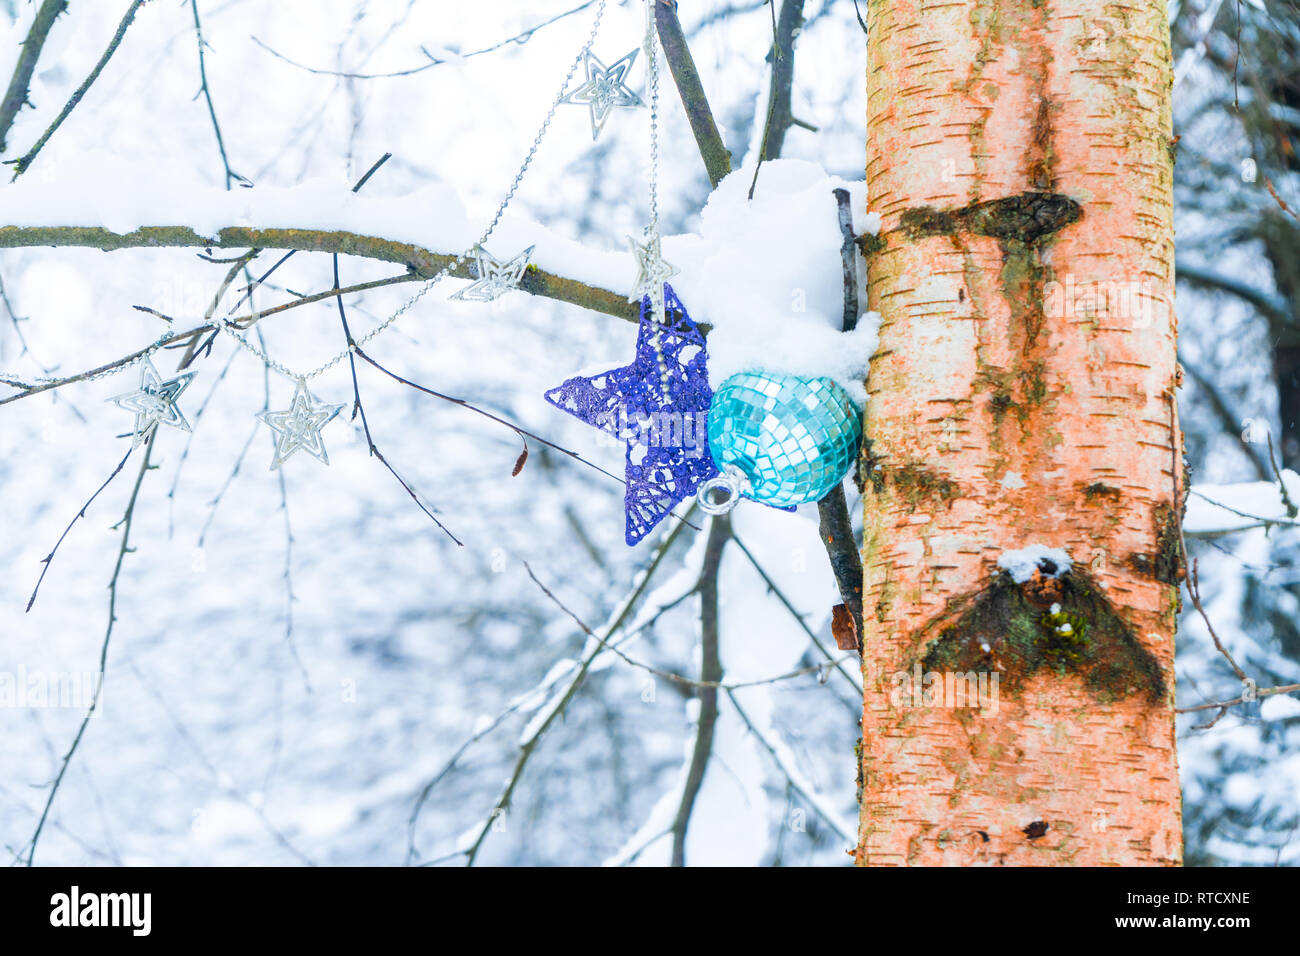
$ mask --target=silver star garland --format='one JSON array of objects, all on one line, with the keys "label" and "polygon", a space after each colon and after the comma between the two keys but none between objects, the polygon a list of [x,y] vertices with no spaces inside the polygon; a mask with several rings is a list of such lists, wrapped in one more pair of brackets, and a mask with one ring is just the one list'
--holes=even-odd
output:
[{"label": "silver star garland", "polygon": [[477,277],[476,281],[452,295],[450,299],[464,301],[490,302],[511,291],[516,290],[530,263],[535,246],[530,246],[511,260],[503,262],[496,259],[480,246],[476,246],[474,252]]},{"label": "silver star garland", "polygon": [[575,90],[564,96],[560,102],[575,105],[587,105],[589,109],[593,141],[597,138],[614,108],[635,108],[645,105],[639,95],[626,85],[625,79],[640,49],[635,49],[608,67],[588,50],[584,58],[587,81]]},{"label": "silver star garland", "polygon": [[628,300],[632,302],[639,302],[648,295],[651,303],[651,314],[655,321],[652,343],[660,375],[660,381],[665,394],[668,390],[671,374],[664,359],[661,339],[663,327],[666,321],[665,284],[669,278],[677,274],[679,270],[664,260],[661,254],[661,238],[655,229],[649,228],[645,243],[638,242],[632,236],[627,237],[637,260],[637,273],[633,293]]},{"label": "silver star garland", "polygon": [[279,469],[294,453],[302,449],[328,466],[329,462],[323,439],[320,433],[324,426],[338,414],[344,406],[322,403],[309,392],[304,381],[299,379],[289,409],[281,411],[266,411],[258,413],[257,417],[271,428],[277,436],[271,470]]},{"label": "silver star garland", "polygon": [[631,236],[627,237],[637,261],[637,274],[632,293],[628,298],[628,302],[640,302],[642,298],[648,295],[659,307],[655,315],[662,317],[663,284],[670,278],[678,274],[679,270],[661,257],[661,237],[656,232],[648,234],[646,243],[639,242]]},{"label": "silver star garland", "polygon": [[139,387],[133,391],[110,398],[109,402],[135,413],[132,446],[136,447],[146,441],[161,423],[186,431],[190,430],[189,424],[176,404],[178,397],[188,386],[197,373],[186,372],[164,381],[150,359],[146,358],[142,363]]}]

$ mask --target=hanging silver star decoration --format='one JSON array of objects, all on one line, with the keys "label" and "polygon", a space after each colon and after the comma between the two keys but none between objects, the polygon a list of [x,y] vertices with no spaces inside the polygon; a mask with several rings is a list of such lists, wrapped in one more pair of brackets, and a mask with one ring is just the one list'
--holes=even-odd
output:
[{"label": "hanging silver star decoration", "polygon": [[635,108],[645,105],[639,95],[626,85],[625,80],[638,53],[639,47],[607,67],[588,50],[584,59],[587,79],[585,83],[562,98],[561,103],[588,106],[589,110],[593,140],[597,139],[613,108]]},{"label": "hanging silver star decoration", "polygon": [[139,388],[107,400],[112,403],[135,413],[135,418],[132,442],[133,447],[140,445],[150,437],[160,423],[186,431],[190,430],[189,424],[176,404],[177,398],[188,387],[196,372],[186,372],[164,381],[150,359],[146,358],[142,364]]},{"label": "hanging silver star decoration", "polygon": [[476,281],[451,296],[452,300],[484,302],[490,302],[517,288],[530,263],[535,246],[529,247],[512,259],[505,262],[497,260],[481,247],[476,246],[474,252],[476,272]]},{"label": "hanging silver star decoration", "polygon": [[670,278],[678,274],[679,270],[664,260],[661,254],[661,240],[658,233],[648,235],[646,242],[642,243],[629,236],[628,241],[637,260],[637,274],[632,293],[628,297],[628,302],[640,302],[644,296],[648,296],[657,301],[662,300],[664,283]]},{"label": "hanging silver star decoration", "polygon": [[271,467],[274,471],[300,449],[328,465],[328,456],[320,433],[324,426],[336,416],[344,406],[322,403],[309,392],[304,381],[300,380],[297,384],[289,409],[281,411],[263,411],[256,416],[276,433],[276,446]]}]

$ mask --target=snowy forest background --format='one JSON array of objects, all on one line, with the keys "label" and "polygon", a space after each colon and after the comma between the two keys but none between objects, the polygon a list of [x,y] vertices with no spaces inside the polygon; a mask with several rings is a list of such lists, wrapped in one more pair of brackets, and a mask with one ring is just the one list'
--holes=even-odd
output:
[{"label": "snowy forest background", "polygon": [[[588,626],[619,622],[620,651],[657,671],[698,678],[704,533],[677,523],[635,550],[623,544],[621,485],[535,442],[523,471],[511,477],[521,447],[513,431],[359,368],[361,394],[376,443],[465,546],[440,532],[368,451],[359,418],[328,426],[329,469],[301,456],[273,474],[270,433],[255,423],[268,383],[258,360],[221,338],[182,401],[195,432],[163,431],[142,484],[121,576],[103,702],[63,780],[34,859],[37,864],[461,864],[474,844],[479,864],[667,864],[681,826],[687,865],[846,865],[856,829],[854,745],[861,705],[854,663],[822,669],[836,593],[811,507],[795,515],[742,506],[717,570],[725,681],[762,683],[720,694],[712,757],[687,820],[681,818],[699,703],[690,687],[604,651],[576,681],[592,641],[530,578],[524,563]],[[366,197],[443,196],[427,207],[405,204],[403,227],[441,235],[457,194],[475,225],[491,217],[590,26],[594,3],[509,0],[469,5],[443,0],[154,0],[143,7],[101,77],[25,175],[47,190],[92,183],[86,217],[129,216],[134,194],[159,181],[228,185],[212,122],[219,124],[230,169],[264,191],[316,181],[345,192],[385,151],[394,154],[365,186]],[[1239,664],[1263,687],[1300,681],[1300,545],[1275,484],[1266,435],[1284,469],[1300,469],[1300,222],[1268,192],[1300,211],[1300,8],[1288,0],[1174,3],[1176,173],[1183,424],[1194,485],[1188,528],[1210,619]],[[23,611],[50,546],[123,455],[126,415],[103,400],[134,386],[134,371],[0,407],[0,672],[96,670],[135,464],[107,488],[63,544],[30,614]],[[446,281],[368,350],[401,375],[483,407],[619,473],[622,450],[542,401],[542,392],[581,370],[627,362],[636,327],[608,316],[517,293],[486,307],[446,301],[462,283]],[[32,377],[86,370],[155,340],[161,321],[131,306],[199,318],[228,268],[181,249],[123,250],[0,248],[0,370]],[[1179,735],[1189,865],[1300,863],[1300,702],[1280,696],[1224,714],[1186,714]],[[582,109],[561,109],[509,213],[606,255],[608,288],[628,285],[634,268],[623,241],[645,223],[646,114],[618,113],[594,144]],[[863,34],[852,0],[805,0],[794,60],[791,125],[770,182],[862,181],[864,158]],[[748,187],[768,112],[774,13],[765,2],[682,4],[681,16],[723,137]],[[0,707],[0,846],[21,862],[82,713],[73,709]],[[53,29],[2,159],[27,151],[102,53],[129,3],[82,0]],[[666,234],[700,233],[710,185],[670,78],[664,75],[662,211]],[[327,300],[262,322],[268,349],[296,367],[313,368],[343,347],[336,304]],[[1179,706],[1235,697],[1242,689],[1190,607],[1179,632]],[[258,308],[333,284],[331,256],[299,253],[253,294]],[[641,43],[643,4],[612,0],[594,51],[608,62]],[[37,4],[0,0],[0,83],[7,83]],[[346,297],[347,313],[361,330],[385,319],[413,290],[401,284]],[[764,255],[761,235],[718,236],[728,217],[716,216],[710,243],[730,242],[736,261]],[[829,289],[810,293],[838,301],[837,224],[826,186]],[[346,362],[312,384],[322,399],[352,401]],[[343,284],[385,277],[400,269],[342,256]],[[688,306],[700,321],[736,287],[726,273]],[[0,187],[0,226],[26,214],[19,183]],[[1277,520],[1264,524],[1207,505],[1210,499]],[[212,112],[200,91],[197,8]],[[513,779],[508,811],[493,812]],[[289,389],[272,378],[272,404]]]}]

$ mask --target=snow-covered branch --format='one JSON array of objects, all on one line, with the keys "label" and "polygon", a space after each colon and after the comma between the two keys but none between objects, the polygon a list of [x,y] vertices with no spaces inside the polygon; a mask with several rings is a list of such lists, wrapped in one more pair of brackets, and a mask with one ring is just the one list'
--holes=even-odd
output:
[{"label": "snow-covered branch", "polygon": [[[133,248],[252,248],[324,252],[350,255],[403,265],[421,277],[431,277],[456,260],[458,253],[431,249],[414,243],[345,230],[327,230],[312,228],[260,228],[248,226],[222,226],[214,230],[210,238],[185,225],[147,225],[122,234],[100,226],[0,226],[0,248],[44,246],[94,248],[110,251]],[[637,316],[636,306],[627,302],[626,295],[541,269],[529,269],[520,284],[521,290],[635,322]],[[448,274],[456,279],[473,279],[469,263],[463,263]]]}]

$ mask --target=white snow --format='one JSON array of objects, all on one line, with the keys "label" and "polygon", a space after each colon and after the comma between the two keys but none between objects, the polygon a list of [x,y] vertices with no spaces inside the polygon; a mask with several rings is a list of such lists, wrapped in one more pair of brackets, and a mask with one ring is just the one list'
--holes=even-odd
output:
[{"label": "white snow", "polygon": [[1277,694],[1264,699],[1261,704],[1260,715],[1263,720],[1271,721],[1300,716],[1300,699],[1284,694]]},{"label": "white snow", "polygon": [[[878,315],[862,314],[854,332],[841,332],[843,311],[842,241],[833,189],[851,186],[808,161],[782,160],[763,163],[752,201],[748,196],[754,168],[737,169],[719,184],[701,214],[701,237],[666,240],[665,256],[684,270],[673,282],[695,320],[713,325],[709,338],[710,378],[715,388],[728,376],[747,369],[833,378],[860,403],[866,401],[864,383],[870,356],[877,349]],[[859,309],[866,301],[861,285],[865,270],[859,265]],[[877,220],[855,224],[856,233],[879,225]],[[866,208],[861,195],[852,206]]]},{"label": "white snow", "polygon": [[1052,562],[1056,569],[1050,576],[1059,577],[1071,569],[1071,560],[1067,552],[1062,549],[1048,547],[1041,544],[1033,544],[1020,549],[1003,551],[998,560],[998,567],[1006,571],[1016,583],[1027,582],[1039,568],[1040,563],[1046,560]]}]

